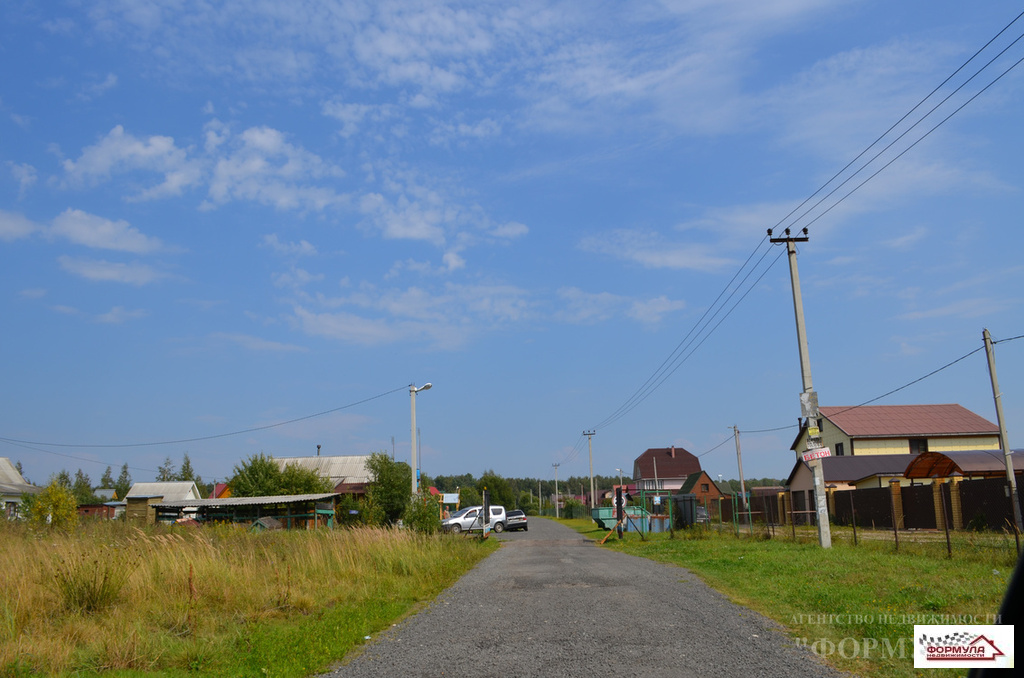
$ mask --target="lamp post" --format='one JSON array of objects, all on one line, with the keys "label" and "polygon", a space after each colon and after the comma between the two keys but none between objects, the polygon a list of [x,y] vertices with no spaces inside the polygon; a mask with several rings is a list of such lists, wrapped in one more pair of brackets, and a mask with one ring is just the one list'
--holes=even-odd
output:
[{"label": "lamp post", "polygon": [[429,390],[433,385],[429,382],[418,388],[414,384],[410,384],[409,388],[411,400],[411,467],[412,474],[411,487],[413,496],[418,495],[418,490],[417,441],[416,410],[416,394],[421,391]]}]

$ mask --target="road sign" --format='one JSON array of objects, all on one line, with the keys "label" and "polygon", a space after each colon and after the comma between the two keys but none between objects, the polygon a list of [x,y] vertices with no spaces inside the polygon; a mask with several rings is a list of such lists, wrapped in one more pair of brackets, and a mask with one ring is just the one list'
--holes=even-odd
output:
[{"label": "road sign", "polygon": [[822,447],[820,448],[812,449],[803,453],[802,457],[804,462],[809,462],[815,459],[827,458],[833,456],[829,447]]}]

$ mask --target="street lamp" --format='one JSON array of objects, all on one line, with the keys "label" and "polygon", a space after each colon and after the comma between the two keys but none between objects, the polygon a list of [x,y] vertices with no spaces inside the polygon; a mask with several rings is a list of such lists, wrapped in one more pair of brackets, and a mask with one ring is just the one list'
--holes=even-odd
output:
[{"label": "street lamp", "polygon": [[417,450],[416,402],[416,394],[421,391],[429,390],[433,385],[429,382],[418,388],[414,384],[410,384],[409,388],[411,400],[411,467],[412,474],[411,487],[413,496],[418,495]]}]

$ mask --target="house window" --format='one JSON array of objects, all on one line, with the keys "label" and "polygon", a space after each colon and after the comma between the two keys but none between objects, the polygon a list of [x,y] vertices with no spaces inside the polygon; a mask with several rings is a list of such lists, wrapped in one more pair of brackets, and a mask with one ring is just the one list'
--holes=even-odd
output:
[{"label": "house window", "polygon": [[835,456],[844,456],[844,443],[840,442],[834,445],[835,451]]},{"label": "house window", "polygon": [[702,483],[701,486],[701,491],[706,494],[710,492],[709,484],[707,483]]},{"label": "house window", "polygon": [[910,454],[920,454],[928,452],[927,438],[911,438],[909,440]]}]

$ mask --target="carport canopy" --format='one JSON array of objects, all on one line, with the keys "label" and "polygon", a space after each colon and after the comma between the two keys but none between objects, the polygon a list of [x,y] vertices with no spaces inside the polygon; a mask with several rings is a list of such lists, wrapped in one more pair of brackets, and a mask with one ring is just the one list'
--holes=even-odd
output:
[{"label": "carport canopy", "polygon": [[[949,477],[957,474],[967,477],[997,477],[1006,475],[1006,465],[1005,458],[1001,450],[974,450],[972,451],[944,452],[925,452],[913,459],[904,473],[904,477],[912,479]],[[1015,474],[1024,472],[1024,458],[1021,454],[1022,450],[1012,450],[1011,457]]]}]

